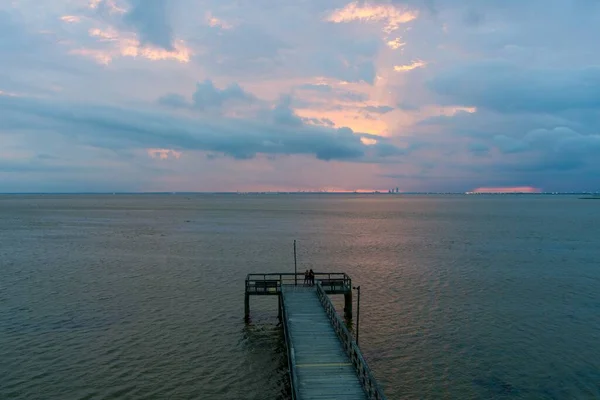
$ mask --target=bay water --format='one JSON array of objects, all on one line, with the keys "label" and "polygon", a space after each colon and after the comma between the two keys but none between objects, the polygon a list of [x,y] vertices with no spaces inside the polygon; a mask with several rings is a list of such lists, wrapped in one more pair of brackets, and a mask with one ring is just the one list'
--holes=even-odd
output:
[{"label": "bay water", "polygon": [[[600,201],[581,200],[577,196],[355,195],[216,195],[201,194],[127,195],[0,195],[0,399],[287,399],[285,344],[277,320],[276,297],[251,297],[251,323],[243,322],[244,278],[250,272],[294,272],[292,241],[297,240],[299,271],[346,272],[361,289],[360,347],[389,399],[600,399]],[[333,297],[340,308],[344,299]]]}]

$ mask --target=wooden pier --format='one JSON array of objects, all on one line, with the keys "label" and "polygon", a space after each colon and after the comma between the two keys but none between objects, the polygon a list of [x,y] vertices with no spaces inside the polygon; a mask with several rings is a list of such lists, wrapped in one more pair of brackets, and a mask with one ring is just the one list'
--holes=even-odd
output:
[{"label": "wooden pier", "polygon": [[343,294],[345,299],[344,315],[348,319],[352,319],[352,283],[350,277],[344,273],[315,273],[315,285],[304,285],[304,274],[249,274],[246,279],[245,302],[245,318],[249,319],[249,295],[277,295],[279,300],[279,316],[283,326],[287,349],[289,375],[293,400],[342,399],[346,400],[367,399],[385,400],[385,396],[373,376],[354,339],[334,307],[328,294]]}]

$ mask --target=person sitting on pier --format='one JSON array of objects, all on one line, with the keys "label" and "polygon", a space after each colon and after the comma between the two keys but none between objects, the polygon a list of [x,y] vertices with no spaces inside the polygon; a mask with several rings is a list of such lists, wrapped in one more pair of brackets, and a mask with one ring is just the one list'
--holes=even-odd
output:
[{"label": "person sitting on pier", "polygon": [[310,282],[309,270],[306,270],[304,276],[304,285],[308,285]]},{"label": "person sitting on pier", "polygon": [[312,269],[311,268],[308,274],[309,274],[309,285],[312,286],[314,285],[314,273]]}]

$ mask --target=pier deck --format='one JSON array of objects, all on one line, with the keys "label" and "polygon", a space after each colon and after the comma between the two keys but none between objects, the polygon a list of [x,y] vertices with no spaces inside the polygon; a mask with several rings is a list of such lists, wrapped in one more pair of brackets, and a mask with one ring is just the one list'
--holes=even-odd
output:
[{"label": "pier deck", "polygon": [[295,383],[299,400],[330,399],[363,400],[367,398],[351,361],[345,351],[317,295],[315,287],[292,287],[283,287],[282,292],[286,318],[283,322],[288,330],[295,357],[294,362],[291,366],[295,371],[296,379]]},{"label": "pier deck", "polygon": [[283,326],[287,350],[292,400],[385,400],[385,397],[364,359],[356,342],[332,304],[328,294],[343,294],[345,300],[344,313],[347,319],[352,319],[352,283],[350,277],[344,273],[315,273],[315,285],[305,287],[303,274],[249,274],[246,279],[245,300],[245,318],[249,321],[249,295],[277,295],[279,299],[279,316]]}]

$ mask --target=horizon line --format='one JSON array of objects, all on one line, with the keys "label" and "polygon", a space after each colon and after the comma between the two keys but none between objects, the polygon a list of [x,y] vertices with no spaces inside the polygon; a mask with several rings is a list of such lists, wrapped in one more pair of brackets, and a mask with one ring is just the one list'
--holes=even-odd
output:
[{"label": "horizon line", "polygon": [[456,191],[416,191],[396,192],[390,193],[386,191],[379,191],[375,190],[373,191],[91,191],[39,192],[0,192],[0,195],[145,195],[150,194],[171,195],[194,194],[225,194],[238,195],[261,194],[326,194],[330,195],[367,194],[396,195],[412,195],[416,194],[423,195],[434,195],[438,194],[453,195],[505,195],[509,194],[518,195],[567,195],[590,194],[600,194],[600,191],[552,191],[530,192],[513,192],[509,191],[503,192],[486,192],[466,191],[462,192]]}]

